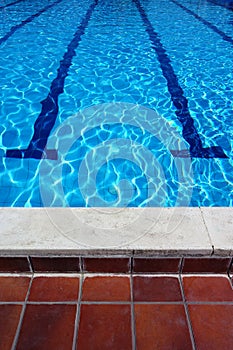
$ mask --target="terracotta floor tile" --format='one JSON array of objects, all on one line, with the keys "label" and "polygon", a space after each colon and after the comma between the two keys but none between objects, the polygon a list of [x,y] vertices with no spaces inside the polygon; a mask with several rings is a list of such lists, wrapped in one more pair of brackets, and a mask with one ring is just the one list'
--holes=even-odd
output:
[{"label": "terracotta floor tile", "polygon": [[19,320],[22,307],[21,305],[0,305],[0,349],[9,350],[12,348],[12,343],[13,343]]},{"label": "terracotta floor tile", "polygon": [[230,266],[231,258],[203,258],[197,257],[199,258],[184,258],[184,261],[182,271],[184,273],[227,273],[229,266]]},{"label": "terracotta floor tile", "polygon": [[60,257],[31,257],[32,264],[34,272],[58,272],[62,273],[62,272],[66,273],[73,272],[80,272],[80,261],[79,257],[75,258],[76,257],[64,257],[66,258]]},{"label": "terracotta floor tile", "polygon": [[233,305],[202,305],[190,305],[188,306],[196,345],[198,350],[228,350],[233,348]]},{"label": "terracotta floor tile", "polygon": [[29,301],[75,301],[78,299],[79,283],[79,277],[35,277],[33,281],[29,297]]},{"label": "terracotta floor tile", "polygon": [[0,301],[24,301],[27,293],[30,281],[30,277],[0,277]]},{"label": "terracotta floor tile", "polygon": [[73,336],[74,332],[74,326],[76,311],[76,305],[67,305],[61,304],[59,305],[28,305],[26,309],[18,342],[16,349],[19,350],[64,350],[72,349]]},{"label": "terracotta floor tile", "polygon": [[30,269],[27,257],[0,257],[0,271],[3,272],[26,272],[30,272]]},{"label": "terracotta floor tile", "polygon": [[182,301],[182,299],[179,282],[178,278],[174,277],[144,277],[146,276],[141,277],[137,276],[133,278],[133,289],[134,301]]},{"label": "terracotta floor tile", "polygon": [[141,305],[135,304],[136,341],[137,350],[192,350],[192,346],[183,305],[176,305],[172,304],[168,305]]},{"label": "terracotta floor tile", "polygon": [[185,296],[187,301],[227,301],[233,301],[233,290],[230,282],[227,277],[196,277],[183,277],[183,281]]},{"label": "terracotta floor tile", "polygon": [[81,305],[81,315],[78,335],[77,350],[132,350],[131,321],[131,309],[129,305]]},{"label": "terracotta floor tile", "polygon": [[115,277],[105,276],[99,276],[97,277],[86,277],[83,283],[83,287],[82,300],[85,301],[130,301],[130,281],[129,277],[119,277],[113,276]]},{"label": "terracotta floor tile", "polygon": [[83,269],[85,272],[104,273],[129,273],[130,271],[130,258],[109,258],[111,257],[105,258],[98,258],[84,257],[83,260]]},{"label": "terracotta floor tile", "polygon": [[136,273],[178,273],[179,271],[180,258],[134,258],[133,263],[133,271]]}]

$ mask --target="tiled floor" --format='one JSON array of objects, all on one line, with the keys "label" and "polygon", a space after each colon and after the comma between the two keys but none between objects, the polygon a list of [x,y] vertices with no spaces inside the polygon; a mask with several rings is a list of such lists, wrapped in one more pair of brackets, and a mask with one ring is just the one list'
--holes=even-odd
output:
[{"label": "tiled floor", "polygon": [[0,349],[33,350],[125,350],[131,349],[144,350],[171,350],[187,350],[191,349],[204,350],[226,350],[233,349],[233,291],[231,282],[227,275],[127,275],[69,274],[38,275],[2,275],[0,277]]}]

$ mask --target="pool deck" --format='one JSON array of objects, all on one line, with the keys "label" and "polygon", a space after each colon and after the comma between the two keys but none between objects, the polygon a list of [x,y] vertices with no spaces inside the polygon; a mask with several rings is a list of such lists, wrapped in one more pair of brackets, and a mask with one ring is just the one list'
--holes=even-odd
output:
[{"label": "pool deck", "polygon": [[0,208],[0,256],[26,256],[30,255],[41,256],[125,256],[148,257],[182,256],[233,257],[233,208],[221,207],[179,208],[74,208]]},{"label": "pool deck", "polygon": [[216,350],[225,350],[232,349],[233,335],[232,329],[233,321],[233,291],[230,279],[225,275],[162,275],[157,276],[143,275],[101,275],[95,274],[83,276],[76,274],[13,275],[0,275],[1,292],[0,297],[0,309],[1,349],[7,350],[14,349],[31,349],[40,350],[52,349],[79,350],[97,349],[108,350],[135,350],[174,349],[197,350],[201,349]]}]

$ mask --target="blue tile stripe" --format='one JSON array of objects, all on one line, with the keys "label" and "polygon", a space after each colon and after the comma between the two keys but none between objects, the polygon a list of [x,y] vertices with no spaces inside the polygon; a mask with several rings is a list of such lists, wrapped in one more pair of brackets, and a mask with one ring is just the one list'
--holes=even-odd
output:
[{"label": "blue tile stripe", "polygon": [[0,37],[0,45],[5,42],[19,29],[23,27],[27,24],[31,22],[36,18],[38,17],[49,9],[53,7],[62,1],[64,0],[58,0],[53,3],[45,7],[35,14],[31,15],[31,16],[24,20],[20,23],[12,27],[11,28],[1,39]]},{"label": "blue tile stripe", "polygon": [[11,6],[21,2],[26,0],[18,0],[16,1],[15,1],[11,3],[7,4],[3,6],[0,6],[0,10],[4,9]]},{"label": "blue tile stripe", "polygon": [[203,148],[201,140],[196,129],[194,125],[194,121],[191,116],[189,110],[188,105],[188,101],[184,95],[184,92],[179,84],[178,79],[173,69],[170,59],[165,50],[160,40],[158,35],[155,31],[144,10],[139,0],[133,0],[140,14],[147,32],[151,41],[152,47],[156,53],[163,75],[167,81],[167,85],[173,104],[176,109],[176,114],[180,123],[181,123],[183,129],[182,134],[184,138],[190,146],[190,154],[184,151],[172,151],[174,156],[185,157],[192,156],[190,157],[207,158],[227,158],[223,151],[221,147],[217,146],[213,146],[208,148]]},{"label": "blue tile stripe", "polygon": [[233,11],[233,0],[208,0],[208,2],[210,2],[212,4],[223,7],[231,11]]},{"label": "blue tile stripe", "polygon": [[34,125],[34,133],[27,149],[23,150],[7,150],[6,157],[21,158],[31,158],[40,159],[44,157],[52,159],[56,159],[57,155],[55,150],[45,150],[48,138],[54,125],[59,111],[58,100],[59,95],[63,93],[65,79],[68,75],[69,67],[71,66],[73,57],[76,55],[75,51],[80,43],[82,35],[84,34],[96,5],[97,7],[98,0],[95,0],[93,4],[89,8],[77,29],[72,40],[69,44],[58,69],[56,78],[52,82],[48,96],[41,102],[42,106],[41,112]]},{"label": "blue tile stripe", "polygon": [[233,39],[215,26],[215,25],[208,21],[203,18],[194,12],[178,2],[179,1],[173,0],[169,0],[178,6],[186,12],[194,17],[209,28],[219,35],[220,35],[223,40],[228,42],[232,44],[233,44]]}]

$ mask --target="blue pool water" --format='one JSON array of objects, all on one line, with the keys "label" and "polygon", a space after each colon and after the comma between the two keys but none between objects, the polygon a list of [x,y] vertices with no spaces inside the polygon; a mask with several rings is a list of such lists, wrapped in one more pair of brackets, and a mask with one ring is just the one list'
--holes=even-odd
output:
[{"label": "blue pool water", "polygon": [[131,206],[233,206],[233,68],[233,12],[229,3],[223,1],[171,0],[33,0],[1,0],[0,5],[0,95],[0,206]]}]

